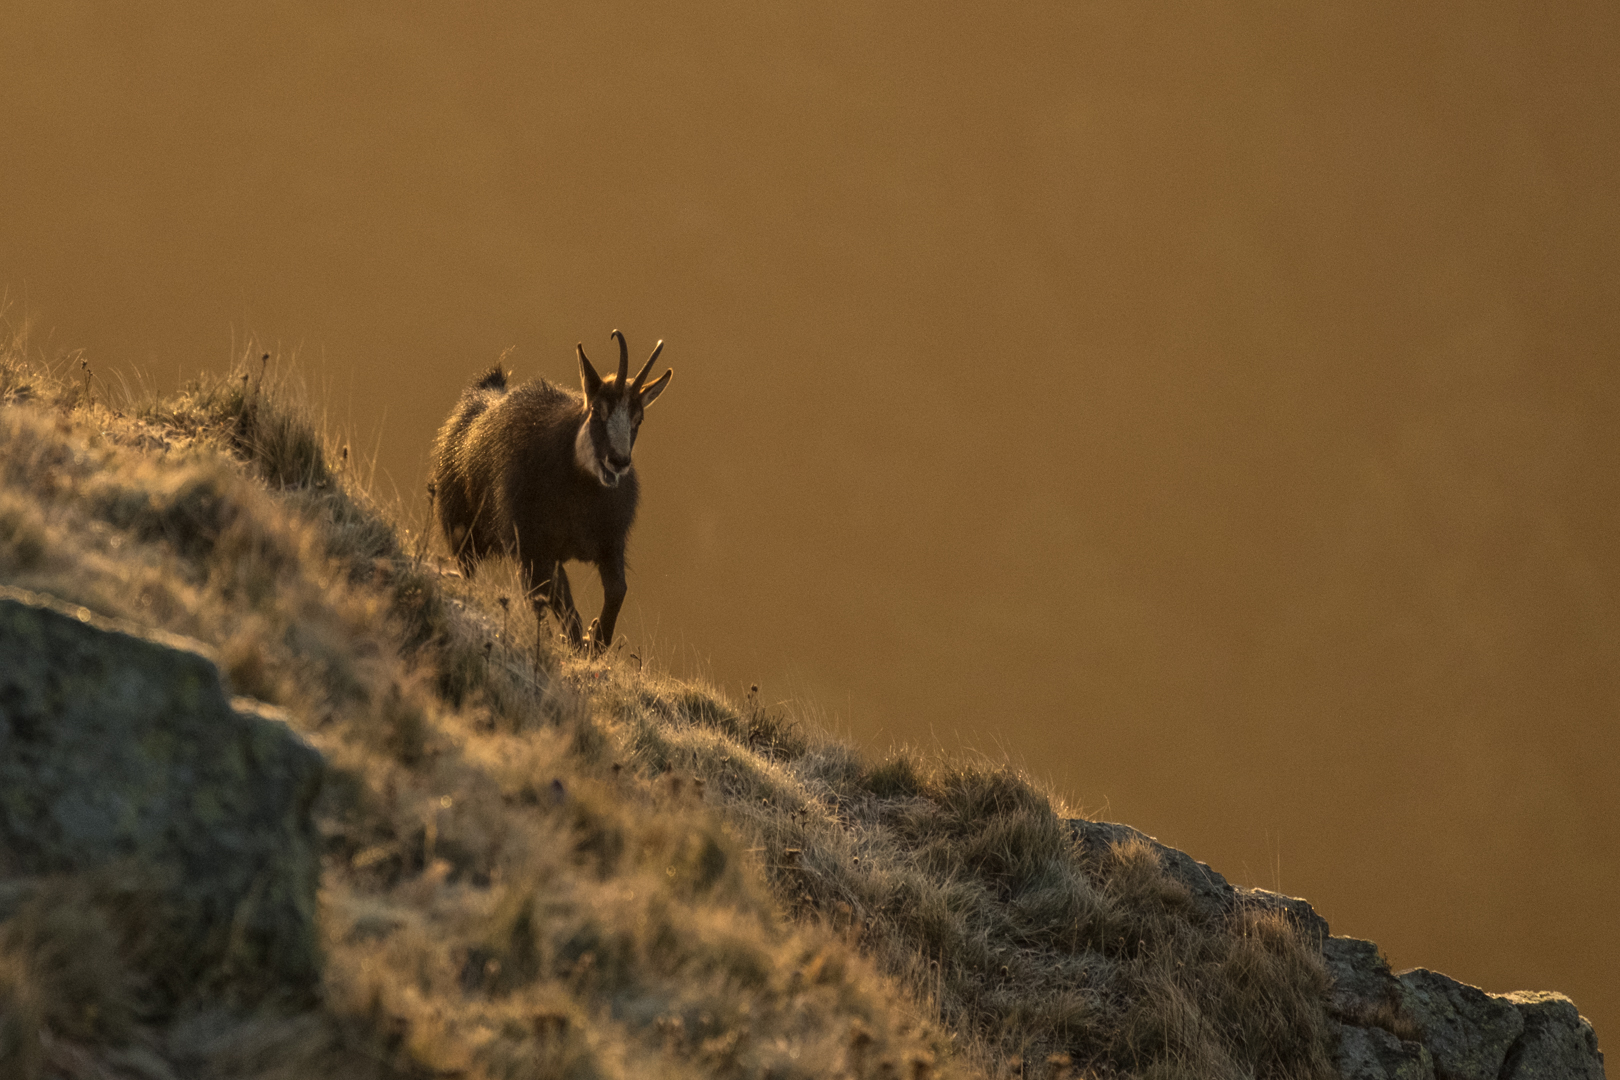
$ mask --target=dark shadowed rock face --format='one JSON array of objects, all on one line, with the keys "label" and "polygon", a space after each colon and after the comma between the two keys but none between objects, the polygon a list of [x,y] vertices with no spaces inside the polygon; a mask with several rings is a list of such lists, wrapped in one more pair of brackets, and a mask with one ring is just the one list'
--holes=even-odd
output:
[{"label": "dark shadowed rock face", "polygon": [[1579,1014],[1571,1000],[1559,993],[1522,991],[1506,995],[1524,1019],[1524,1030],[1516,1045],[1509,1052],[1500,1077],[1506,1080],[1604,1080],[1603,1061],[1593,1028]]},{"label": "dark shadowed rock face", "polygon": [[1423,1030],[1424,1041],[1434,1055],[1437,1069],[1443,1076],[1464,1080],[1494,1080],[1499,1076],[1508,1053],[1524,1029],[1524,1019],[1509,999],[1495,996],[1421,967],[1401,974],[1402,1008]]},{"label": "dark shadowed rock face", "polygon": [[1342,1017],[1356,1019],[1371,1016],[1383,1008],[1399,1008],[1401,985],[1375,943],[1347,937],[1329,937],[1324,941],[1323,954],[1332,984],[1329,1007]]},{"label": "dark shadowed rock face", "polygon": [[291,987],[308,987],[318,977],[314,909],[319,863],[310,811],[322,776],[322,758],[263,705],[228,697],[216,667],[197,643],[117,624],[33,594],[0,587],[0,878],[83,871],[118,863],[140,867],[165,883],[168,903],[188,928],[195,969],[236,970]]},{"label": "dark shadowed rock face", "polygon": [[1400,1040],[1396,1035],[1377,1027],[1360,1027],[1348,1024],[1338,1024],[1340,1042],[1336,1064],[1344,1080],[1435,1080],[1436,1075],[1432,1055],[1420,1042]]},{"label": "dark shadowed rock face", "polygon": [[1396,975],[1373,942],[1330,936],[1328,924],[1304,900],[1233,886],[1214,869],[1123,824],[1075,820],[1068,822],[1082,846],[1099,852],[1119,843],[1142,841],[1152,846],[1165,873],[1187,888],[1192,907],[1208,919],[1224,918],[1244,908],[1281,909],[1307,937],[1320,941],[1331,987],[1324,1006],[1339,1036],[1336,1067],[1345,1080],[1603,1080],[1604,1066],[1594,1031],[1569,999],[1558,993],[1522,992],[1496,996],[1423,968]]},{"label": "dark shadowed rock face", "polygon": [[[1340,1046],[1337,1064],[1345,1080],[1379,1080],[1384,1077],[1436,1077],[1441,1080],[1597,1080],[1604,1078],[1603,1057],[1592,1028],[1566,996],[1547,992],[1515,992],[1497,996],[1426,969],[1415,969],[1395,976],[1373,942],[1332,937],[1324,944],[1324,957],[1332,983],[1327,1007],[1339,1028]],[[1386,1030],[1387,1025],[1416,1036],[1406,1040]]]}]

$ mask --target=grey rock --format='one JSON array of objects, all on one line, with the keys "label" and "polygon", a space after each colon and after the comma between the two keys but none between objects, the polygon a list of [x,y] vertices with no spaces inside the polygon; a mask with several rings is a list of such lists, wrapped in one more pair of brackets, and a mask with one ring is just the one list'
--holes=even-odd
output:
[{"label": "grey rock", "polygon": [[[1395,976],[1373,942],[1330,936],[1328,923],[1306,901],[1262,890],[1235,887],[1209,866],[1124,824],[1071,819],[1067,823],[1085,850],[1100,854],[1115,844],[1141,840],[1155,852],[1166,875],[1187,888],[1194,912],[1214,922],[1243,909],[1283,911],[1306,936],[1320,942],[1331,983],[1326,1007],[1340,1034],[1339,1068],[1346,1080],[1553,1080],[1602,1080],[1604,1067],[1593,1030],[1567,998],[1555,993],[1520,993],[1498,997],[1423,968]],[[1420,1041],[1404,1041],[1379,1024],[1403,1028],[1408,1021],[1421,1033]]]},{"label": "grey rock", "polygon": [[1497,1080],[1509,1050],[1525,1028],[1525,1020],[1512,1002],[1420,967],[1399,975],[1402,1010],[1418,1024],[1423,1033],[1422,1041],[1433,1055],[1438,1075],[1449,1080]]},{"label": "grey rock", "polygon": [[1328,924],[1306,901],[1263,890],[1236,888],[1208,865],[1129,826],[1117,823],[1070,819],[1068,824],[1087,849],[1103,853],[1113,844],[1137,840],[1147,843],[1155,852],[1166,875],[1188,889],[1194,909],[1208,919],[1217,920],[1229,915],[1241,906],[1283,911],[1309,936],[1321,941],[1328,936]]},{"label": "grey rock", "polygon": [[1605,1073],[1602,1053],[1599,1049],[1594,1029],[1579,1013],[1571,1000],[1561,994],[1550,992],[1513,992],[1500,999],[1512,1004],[1524,1021],[1523,1033],[1510,1051],[1501,1074],[1502,1080],[1603,1080]]},{"label": "grey rock", "polygon": [[1123,824],[1073,819],[1068,823],[1087,848],[1099,852],[1105,851],[1112,845],[1138,839],[1150,845],[1159,857],[1161,866],[1167,875],[1187,888],[1195,908],[1209,917],[1220,917],[1236,909],[1239,893],[1222,875],[1183,852],[1162,844],[1138,830]]},{"label": "grey rock", "polygon": [[142,1080],[179,1080],[168,1063],[151,1049],[137,1045],[102,1051],[103,1061],[123,1075],[129,1075]]},{"label": "grey rock", "polygon": [[1318,914],[1306,900],[1260,889],[1240,889],[1239,900],[1243,907],[1280,911],[1289,918],[1308,940],[1318,943],[1326,941],[1330,935],[1329,925],[1325,918]]},{"label": "grey rock", "polygon": [[1420,1043],[1402,1040],[1388,1031],[1375,1027],[1365,1028],[1347,1024],[1337,1024],[1339,1038],[1335,1066],[1343,1080],[1434,1080],[1436,1075],[1432,1055]]},{"label": "grey rock", "polygon": [[116,864],[151,870],[194,950],[185,960],[193,973],[224,972],[295,988],[311,987],[319,974],[314,915],[319,862],[311,811],[323,770],[322,758],[266,705],[228,697],[217,668],[199,643],[105,619],[39,595],[0,587],[0,878],[87,871]]},{"label": "grey rock", "polygon": [[1354,938],[1329,936],[1323,943],[1324,961],[1332,983],[1329,1000],[1330,1008],[1344,1018],[1359,1022],[1384,1006],[1399,1007],[1401,986],[1375,943]]}]

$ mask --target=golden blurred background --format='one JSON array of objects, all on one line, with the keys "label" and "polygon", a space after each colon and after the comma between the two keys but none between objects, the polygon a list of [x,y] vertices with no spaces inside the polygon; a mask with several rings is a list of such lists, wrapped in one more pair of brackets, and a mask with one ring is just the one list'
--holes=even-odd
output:
[{"label": "golden blurred background", "polygon": [[1140,827],[1241,881],[1308,897],[1340,933],[1376,939],[1398,967],[1429,966],[1491,989],[1562,989],[1611,1041],[1620,1029],[1620,384],[1620,10],[1610,3],[1273,5],[739,3],[123,3],[5,0],[0,155],[0,289],[44,350],[82,348],[103,378],[142,372],[157,386],[232,363],[250,338],[292,357],[389,496],[422,513],[428,442],[461,386],[509,345],[518,374],[574,380],[573,342],[608,360],[616,325],[642,358],[660,336],[676,376],[637,445],[644,497],[622,630],[670,668],[808,703],[875,753],[897,741],[1010,756],[1085,811]]}]

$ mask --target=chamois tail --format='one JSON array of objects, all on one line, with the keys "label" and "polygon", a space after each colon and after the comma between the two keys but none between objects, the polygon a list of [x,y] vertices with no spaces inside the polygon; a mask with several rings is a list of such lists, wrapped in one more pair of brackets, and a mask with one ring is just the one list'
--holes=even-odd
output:
[{"label": "chamois tail", "polygon": [[477,381],[473,384],[475,389],[486,390],[496,390],[505,391],[507,387],[507,375],[498,362],[481,375]]}]

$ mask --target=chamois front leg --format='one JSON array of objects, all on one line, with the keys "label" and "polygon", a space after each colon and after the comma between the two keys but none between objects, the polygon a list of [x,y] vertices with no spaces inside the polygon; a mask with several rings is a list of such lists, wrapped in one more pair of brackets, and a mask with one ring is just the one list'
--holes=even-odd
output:
[{"label": "chamois front leg", "polygon": [[543,623],[546,610],[552,611],[557,617],[571,645],[577,649],[583,642],[582,622],[573,599],[568,577],[561,561],[553,561],[544,569],[539,565],[530,563],[526,568],[531,585],[531,595],[537,618]]},{"label": "chamois front leg", "polygon": [[593,625],[591,648],[593,652],[601,652],[612,644],[617,619],[627,592],[627,583],[622,552],[598,564],[603,587],[604,599],[601,616]]}]

